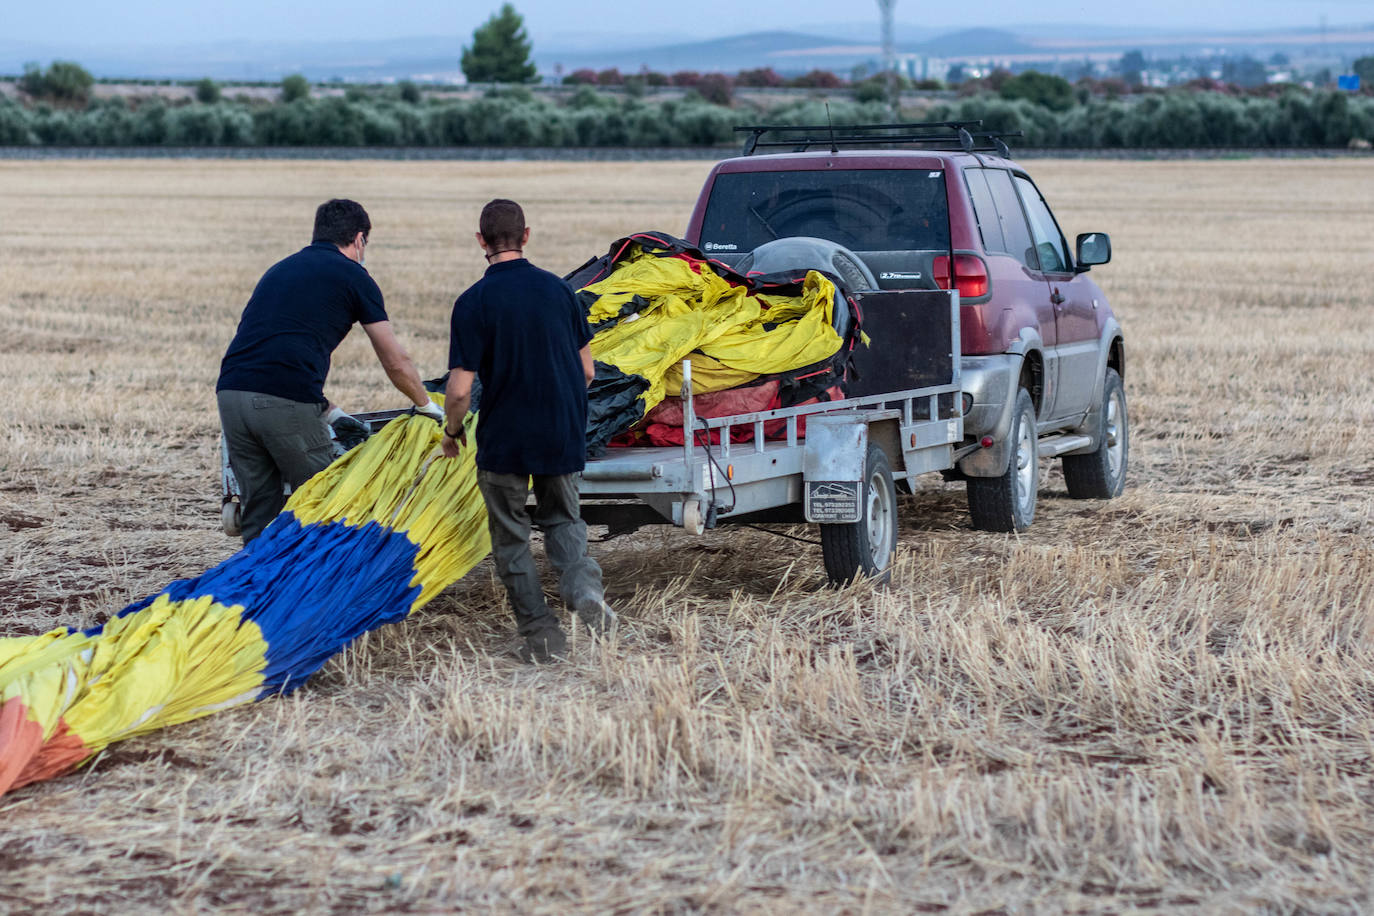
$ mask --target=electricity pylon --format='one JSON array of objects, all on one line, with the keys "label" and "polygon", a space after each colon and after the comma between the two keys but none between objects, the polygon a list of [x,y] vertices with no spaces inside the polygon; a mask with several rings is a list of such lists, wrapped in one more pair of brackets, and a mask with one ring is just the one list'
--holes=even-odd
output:
[{"label": "electricity pylon", "polygon": [[899,118],[899,102],[895,66],[895,49],[893,17],[896,0],[878,0],[881,17],[881,32],[883,63],[886,94],[894,122]]}]

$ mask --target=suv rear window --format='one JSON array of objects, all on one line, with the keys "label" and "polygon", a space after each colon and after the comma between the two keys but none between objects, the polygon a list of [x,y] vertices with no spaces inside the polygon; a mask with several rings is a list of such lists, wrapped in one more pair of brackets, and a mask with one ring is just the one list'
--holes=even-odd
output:
[{"label": "suv rear window", "polygon": [[777,238],[803,236],[824,238],[856,251],[937,250],[949,247],[948,212],[943,171],[922,169],[751,172],[723,173],[715,178],[701,231],[701,247],[704,252],[747,252]]}]

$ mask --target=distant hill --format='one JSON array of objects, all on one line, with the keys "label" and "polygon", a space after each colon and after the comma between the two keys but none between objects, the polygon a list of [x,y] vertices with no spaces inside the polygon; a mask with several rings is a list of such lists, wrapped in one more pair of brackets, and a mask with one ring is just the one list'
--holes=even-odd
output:
[{"label": "distant hill", "polygon": [[[613,67],[631,73],[645,68],[661,72],[688,70],[733,72],[768,66],[785,75],[821,68],[844,73],[856,65],[873,61],[882,55],[875,33],[866,40],[783,31],[767,31],[650,48],[564,53],[535,49],[536,61],[545,72],[560,64],[563,74],[582,68],[602,69]],[[897,42],[897,52],[943,57],[958,55],[978,56],[1027,54],[1037,49],[1012,32],[993,29],[968,29],[942,35],[922,42]]]},{"label": "distant hill", "polygon": [[[317,82],[333,80],[375,82],[407,78],[439,82],[460,82],[459,56],[471,36],[428,36],[379,40],[298,42],[236,41],[170,46],[59,46],[0,37],[0,74],[18,74],[26,61],[76,60],[100,78],[196,78],[207,75],[220,80],[273,81],[296,71]],[[1164,30],[1126,30],[1087,25],[979,28],[934,34],[911,23],[897,24],[897,51],[946,60],[987,61],[1115,54],[1136,47],[1152,57],[1197,53],[1203,48],[1266,57],[1275,52],[1307,52],[1346,58],[1374,53],[1374,26],[1331,26],[1323,32],[1294,30],[1177,33]],[[624,35],[597,42],[593,32],[534,42],[534,60],[545,76],[587,68],[599,70],[615,67],[628,74],[646,68],[661,72],[686,70],[734,72],[768,66],[787,76],[822,67],[844,75],[856,65],[876,62],[880,57],[876,25],[851,24],[805,31],[770,30],[659,46],[635,45]]]},{"label": "distant hill", "polygon": [[975,28],[948,33],[914,45],[900,45],[901,50],[939,57],[949,57],[955,55],[972,57],[1023,54],[1034,52],[1037,48],[1017,34],[1009,31],[985,28]]},{"label": "distant hill", "polygon": [[766,31],[663,46],[633,49],[585,50],[568,53],[558,49],[542,50],[536,45],[534,59],[543,71],[551,71],[559,65],[565,74],[584,67],[598,70],[614,67],[626,72],[635,72],[645,68],[665,73],[683,70],[736,72],[740,70],[771,66],[780,71],[805,71],[815,66],[830,67],[837,58],[847,61],[862,53],[872,57],[873,50],[855,52],[852,42],[843,42],[840,48],[834,38],[783,31]]}]

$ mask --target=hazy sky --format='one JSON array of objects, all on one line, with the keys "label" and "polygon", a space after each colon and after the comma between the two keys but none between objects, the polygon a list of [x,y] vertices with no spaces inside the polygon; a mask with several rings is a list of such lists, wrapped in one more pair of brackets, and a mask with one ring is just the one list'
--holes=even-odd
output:
[{"label": "hazy sky", "polygon": [[[499,6],[499,0],[393,0],[327,0],[317,3],[284,3],[279,0],[243,0],[200,2],[193,0],[79,0],[43,3],[1,0],[0,40],[79,45],[156,45],[236,39],[301,41],[393,38],[425,35],[466,36]],[[898,22],[924,25],[935,32],[962,27],[989,27],[1067,22],[1174,30],[1195,28],[1248,30],[1281,27],[1318,27],[1324,15],[1329,25],[1374,23],[1374,6],[1367,0],[1143,0],[1138,4],[1088,3],[1077,0],[1040,0],[1032,5],[1012,0],[989,0],[965,4],[922,4],[898,0],[896,10]],[[639,3],[622,0],[520,0],[516,3],[535,41],[563,41],[573,33],[604,34],[611,44],[621,44],[629,37],[667,44],[725,34],[777,29],[805,30],[806,25],[837,22],[837,10],[851,10],[856,23],[878,20],[876,1],[854,5],[827,0],[695,0],[689,3]]]}]

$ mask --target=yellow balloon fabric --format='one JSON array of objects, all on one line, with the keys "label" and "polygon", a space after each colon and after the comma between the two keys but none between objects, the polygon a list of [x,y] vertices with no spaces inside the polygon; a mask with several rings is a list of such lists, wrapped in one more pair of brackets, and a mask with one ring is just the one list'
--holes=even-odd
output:
[{"label": "yellow balloon fabric", "polygon": [[589,308],[589,320],[595,325],[617,317],[626,303],[639,296],[638,311],[597,332],[591,343],[592,356],[629,374],[643,376],[650,384],[641,398],[646,413],[682,384],[681,361],[692,362],[694,391],[704,394],[736,387],[768,374],[784,372],[822,361],[837,352],[843,344],[833,327],[834,283],[814,270],[806,275],[800,297],[753,293],[724,279],[703,262],[676,257],[654,257],[637,250],[605,278],[583,288],[598,297]]},{"label": "yellow balloon fabric", "polygon": [[403,531],[418,547],[415,582],[422,590],[411,607],[412,611],[432,599],[441,590],[464,575],[491,551],[485,507],[476,483],[475,448],[472,444],[476,413],[466,418],[469,445],[454,459],[442,458],[440,425],[424,417],[413,417],[391,422],[376,435],[319,473],[289,499],[286,506],[304,524],[340,521],[353,527],[375,522],[396,531]]}]

